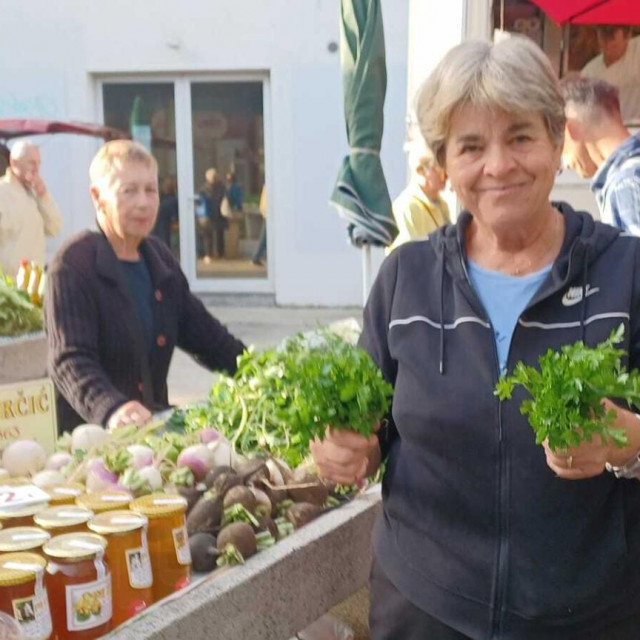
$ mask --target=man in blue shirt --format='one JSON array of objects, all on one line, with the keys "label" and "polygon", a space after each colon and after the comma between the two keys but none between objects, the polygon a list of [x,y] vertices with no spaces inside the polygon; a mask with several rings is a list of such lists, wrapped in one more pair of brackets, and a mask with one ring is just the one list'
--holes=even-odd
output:
[{"label": "man in blue shirt", "polygon": [[617,89],[604,81],[581,77],[564,78],[561,84],[565,100],[566,126],[563,156],[566,164],[584,177],[592,177],[591,188],[595,195],[603,222],[622,228],[635,235],[640,235],[640,138],[630,133],[623,123],[621,116]]}]

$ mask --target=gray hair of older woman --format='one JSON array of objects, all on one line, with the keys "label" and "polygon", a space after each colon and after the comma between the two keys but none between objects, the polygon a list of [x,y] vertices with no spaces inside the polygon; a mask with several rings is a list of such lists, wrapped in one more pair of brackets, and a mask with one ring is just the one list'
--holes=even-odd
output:
[{"label": "gray hair of older woman", "polygon": [[415,109],[419,126],[426,143],[432,150],[439,164],[444,167],[447,138],[451,120],[456,110],[468,105],[514,113],[537,112],[543,117],[550,139],[558,145],[563,141],[565,121],[564,104],[557,77],[548,59],[541,49],[526,37],[514,36],[494,44],[471,40],[458,45],[449,51],[419,89],[416,100]]}]

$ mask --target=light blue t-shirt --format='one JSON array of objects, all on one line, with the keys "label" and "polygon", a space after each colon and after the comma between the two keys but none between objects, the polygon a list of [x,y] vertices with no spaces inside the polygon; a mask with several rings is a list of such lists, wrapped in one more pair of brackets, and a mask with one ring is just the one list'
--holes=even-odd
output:
[{"label": "light blue t-shirt", "polygon": [[485,269],[468,259],[468,270],[471,281],[488,315],[493,328],[499,363],[499,373],[505,372],[511,340],[518,319],[551,270],[551,264],[539,271],[523,276],[512,276],[496,271]]}]

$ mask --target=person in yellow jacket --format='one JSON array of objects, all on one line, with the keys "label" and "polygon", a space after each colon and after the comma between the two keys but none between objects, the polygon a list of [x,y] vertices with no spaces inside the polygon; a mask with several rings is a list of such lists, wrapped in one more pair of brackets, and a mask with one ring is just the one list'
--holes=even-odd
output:
[{"label": "person in yellow jacket", "polygon": [[21,260],[25,259],[43,265],[45,260],[45,236],[55,236],[60,232],[62,225],[62,217],[56,204],[40,174],[40,153],[38,147],[28,141],[22,140],[13,145],[10,156],[10,165],[5,174],[0,180],[0,268],[4,274],[15,278]]},{"label": "person in yellow jacket", "polygon": [[399,232],[397,237],[387,251],[388,254],[399,245],[412,240],[424,238],[441,226],[450,223],[450,218],[448,206],[440,194],[445,185],[446,179],[445,173],[437,164],[433,155],[424,144],[414,143],[409,154],[412,172],[412,176],[408,185],[393,202],[393,213]]}]

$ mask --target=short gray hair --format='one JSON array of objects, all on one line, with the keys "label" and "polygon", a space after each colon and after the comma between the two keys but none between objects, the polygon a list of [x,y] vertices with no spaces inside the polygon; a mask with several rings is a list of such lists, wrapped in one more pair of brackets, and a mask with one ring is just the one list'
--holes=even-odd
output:
[{"label": "short gray hair", "polygon": [[451,49],[440,62],[418,91],[415,108],[419,126],[428,147],[432,149],[439,164],[444,167],[447,139],[452,117],[457,110],[467,105],[502,110],[510,113],[537,112],[542,116],[550,138],[556,145],[563,141],[565,121],[564,105],[557,77],[548,59],[539,47],[526,37],[513,36],[494,44],[473,40],[467,41]]},{"label": "short gray hair", "polygon": [[31,141],[22,139],[14,143],[11,148],[10,155],[11,160],[22,160],[28,155],[30,151],[35,150],[39,152],[39,148],[33,143]]},{"label": "short gray hair", "polygon": [[92,184],[96,184],[106,177],[111,174],[113,170],[120,167],[124,164],[130,162],[137,162],[157,171],[158,166],[157,162],[153,156],[143,145],[138,142],[126,139],[118,139],[106,143],[98,150],[91,163],[89,168],[90,180]]},{"label": "short gray hair", "polygon": [[569,76],[562,79],[560,85],[567,109],[575,109],[581,117],[587,120],[595,119],[604,111],[611,116],[621,119],[618,89],[605,81],[581,76]]}]

